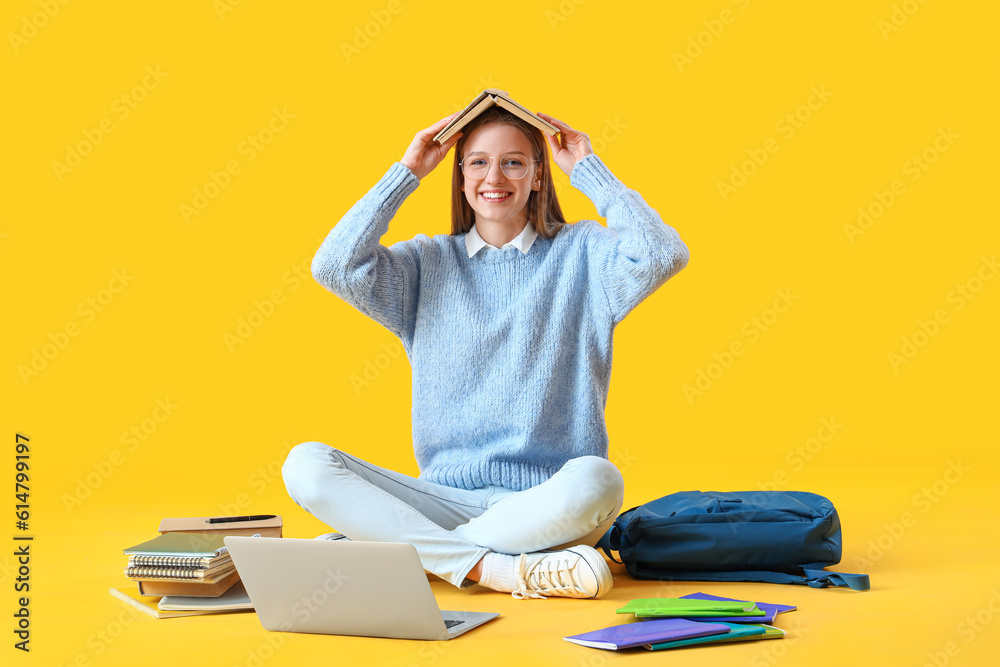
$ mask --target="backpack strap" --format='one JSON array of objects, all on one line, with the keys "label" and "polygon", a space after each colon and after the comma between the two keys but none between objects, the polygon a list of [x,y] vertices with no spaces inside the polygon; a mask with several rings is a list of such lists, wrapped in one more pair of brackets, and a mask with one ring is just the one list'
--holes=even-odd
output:
[{"label": "backpack strap", "polygon": [[847,587],[859,591],[870,590],[870,584],[869,575],[865,574],[847,573],[843,573],[824,570],[808,569],[803,570],[807,585],[814,587],[823,587],[827,585],[831,585],[839,587]]},{"label": "backpack strap", "polygon": [[621,532],[616,522],[609,529],[600,539],[595,546],[595,548],[603,550],[606,555],[615,563],[622,564],[622,561],[615,559],[611,553],[611,549],[617,551],[620,546],[620,536]]},{"label": "backpack strap", "polygon": [[685,581],[750,581],[783,584],[801,584],[816,588],[821,588],[829,586],[846,587],[859,591],[870,590],[869,576],[865,574],[842,573],[824,570],[810,569],[801,569],[802,575],[794,574],[789,572],[765,571],[669,571],[650,569],[645,571],[640,567],[633,575],[642,578]]}]

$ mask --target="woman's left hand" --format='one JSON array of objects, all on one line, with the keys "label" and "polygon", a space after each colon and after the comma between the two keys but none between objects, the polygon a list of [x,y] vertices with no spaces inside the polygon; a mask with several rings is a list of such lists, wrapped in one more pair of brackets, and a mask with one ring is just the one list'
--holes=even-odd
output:
[{"label": "woman's left hand", "polygon": [[571,175],[573,167],[577,161],[589,155],[594,153],[588,135],[572,128],[565,123],[538,111],[537,115],[556,126],[560,131],[558,135],[544,135],[551,149],[554,161],[567,175]]}]

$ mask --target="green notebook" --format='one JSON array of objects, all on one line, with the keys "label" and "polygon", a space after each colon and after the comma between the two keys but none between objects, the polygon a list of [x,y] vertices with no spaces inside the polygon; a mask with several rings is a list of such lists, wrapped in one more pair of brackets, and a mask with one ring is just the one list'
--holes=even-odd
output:
[{"label": "green notebook", "polygon": [[652,650],[662,650],[694,645],[716,643],[724,643],[783,638],[786,632],[778,628],[763,624],[749,624],[727,623],[721,623],[730,627],[730,632],[728,633],[644,645],[645,648]]},{"label": "green notebook", "polygon": [[224,544],[224,535],[218,534],[207,534],[172,532],[167,532],[152,539],[124,550],[125,555],[156,555],[179,556],[212,557],[217,556],[228,551]]},{"label": "green notebook", "polygon": [[646,598],[632,600],[623,607],[616,610],[616,613],[634,613],[638,618],[651,617],[709,617],[716,616],[743,617],[764,616],[765,612],[759,609],[753,601],[732,601],[704,600],[685,598]]}]

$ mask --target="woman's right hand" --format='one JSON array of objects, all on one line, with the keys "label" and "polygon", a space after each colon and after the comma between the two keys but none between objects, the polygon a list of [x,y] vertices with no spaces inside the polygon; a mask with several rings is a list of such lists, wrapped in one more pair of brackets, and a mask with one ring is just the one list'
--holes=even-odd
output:
[{"label": "woman's right hand", "polygon": [[405,166],[420,179],[427,175],[435,168],[464,132],[459,131],[442,145],[432,139],[435,135],[460,112],[456,112],[438,121],[428,128],[417,133],[400,161]]}]

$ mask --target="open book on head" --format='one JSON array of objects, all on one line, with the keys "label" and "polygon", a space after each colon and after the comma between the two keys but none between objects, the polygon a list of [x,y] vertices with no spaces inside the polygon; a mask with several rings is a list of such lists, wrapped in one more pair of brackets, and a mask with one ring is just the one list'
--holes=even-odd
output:
[{"label": "open book on head", "polygon": [[435,136],[434,140],[443,144],[463,127],[491,106],[496,105],[507,110],[540,129],[548,135],[554,135],[559,131],[557,127],[541,118],[509,97],[506,91],[495,89],[485,89],[464,109]]}]

